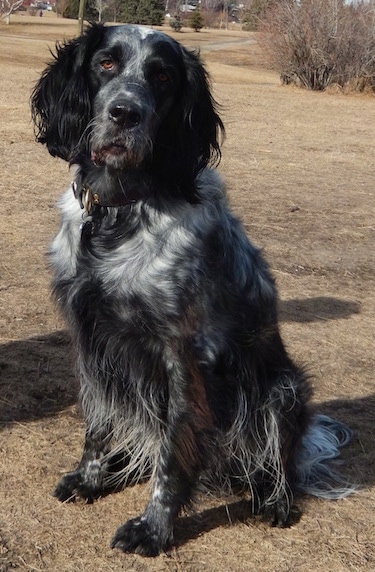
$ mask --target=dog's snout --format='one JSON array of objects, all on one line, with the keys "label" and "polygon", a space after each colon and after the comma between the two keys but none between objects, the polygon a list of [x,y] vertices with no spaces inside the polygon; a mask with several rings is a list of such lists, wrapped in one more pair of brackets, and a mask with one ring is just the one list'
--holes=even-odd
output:
[{"label": "dog's snout", "polygon": [[128,102],[122,101],[117,101],[112,104],[109,109],[109,119],[121,127],[129,129],[136,127],[141,121],[142,117],[141,110],[134,105],[129,104]]}]

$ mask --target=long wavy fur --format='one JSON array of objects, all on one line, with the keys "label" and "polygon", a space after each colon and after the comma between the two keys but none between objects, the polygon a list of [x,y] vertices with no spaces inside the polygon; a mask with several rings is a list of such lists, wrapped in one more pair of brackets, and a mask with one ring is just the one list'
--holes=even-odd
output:
[{"label": "long wavy fur", "polygon": [[51,262],[54,270],[53,293],[71,329],[81,390],[81,404],[87,423],[85,447],[78,467],[62,479],[54,493],[62,502],[80,496],[91,502],[108,491],[148,477],[151,489],[150,500],[143,514],[119,527],[111,545],[126,551],[155,556],[173,542],[173,524],[183,506],[191,506],[197,491],[246,492],[252,497],[254,512],[263,513],[272,524],[285,526],[296,491],[329,498],[342,498],[354,490],[331,464],[352,434],[343,423],[310,412],[311,387],[307,375],[289,356],[279,335],[276,286],[262,253],[250,243],[240,222],[230,211],[223,182],[214,167],[220,158],[220,134],[224,129],[210,90],[208,76],[197,54],[191,53],[166,35],[134,26],[92,26],[80,37],[58,47],[55,59],[45,70],[32,95],[32,106],[37,138],[54,154],[76,165],[75,183],[61,199],[62,225],[51,247]]}]

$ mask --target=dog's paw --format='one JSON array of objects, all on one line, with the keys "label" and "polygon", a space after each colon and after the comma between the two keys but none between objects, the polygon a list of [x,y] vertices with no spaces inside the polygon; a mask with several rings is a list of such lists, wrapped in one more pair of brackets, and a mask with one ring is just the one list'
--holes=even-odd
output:
[{"label": "dog's paw", "polygon": [[288,499],[281,499],[269,506],[266,506],[263,510],[263,519],[271,525],[271,526],[276,527],[284,528],[290,526],[289,519],[289,515],[290,509]]},{"label": "dog's paw", "polygon": [[73,501],[78,497],[83,498],[86,502],[91,503],[99,496],[100,492],[98,489],[85,481],[80,471],[77,470],[67,474],[61,479],[53,493],[56,498],[62,502],[69,502]]},{"label": "dog's paw", "polygon": [[118,529],[111,543],[111,548],[118,548],[124,552],[135,553],[145,556],[157,556],[161,552],[167,548],[169,544],[169,540],[164,540],[164,537],[169,538],[169,535],[162,535],[160,530],[155,527],[151,526],[146,517],[142,516],[128,521]]}]

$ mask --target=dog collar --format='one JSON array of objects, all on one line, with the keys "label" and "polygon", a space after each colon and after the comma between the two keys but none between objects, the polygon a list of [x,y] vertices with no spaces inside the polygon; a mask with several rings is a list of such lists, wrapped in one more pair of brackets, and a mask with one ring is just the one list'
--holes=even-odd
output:
[{"label": "dog collar", "polygon": [[143,195],[138,191],[134,190],[125,194],[122,193],[118,195],[112,201],[102,200],[98,193],[93,193],[89,185],[85,184],[78,186],[76,182],[72,182],[72,187],[75,198],[79,201],[81,207],[87,216],[91,214],[95,206],[100,207],[118,207],[130,205],[142,199]]}]

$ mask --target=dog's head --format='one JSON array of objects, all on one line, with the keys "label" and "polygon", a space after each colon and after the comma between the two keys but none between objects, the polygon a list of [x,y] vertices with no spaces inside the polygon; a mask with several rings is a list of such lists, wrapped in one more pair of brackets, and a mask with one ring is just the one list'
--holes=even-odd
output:
[{"label": "dog's head", "polygon": [[129,25],[110,27],[94,24],[82,36],[57,47],[55,59],[44,71],[32,95],[32,111],[38,141],[47,145],[49,152],[70,162],[80,164],[89,160],[99,168],[112,172],[135,170],[148,172],[160,181],[173,180],[175,185],[191,186],[198,172],[208,164],[218,161],[220,157],[219,134],[223,127],[210,92],[207,74],[198,56],[184,48],[167,35],[156,31]]}]

